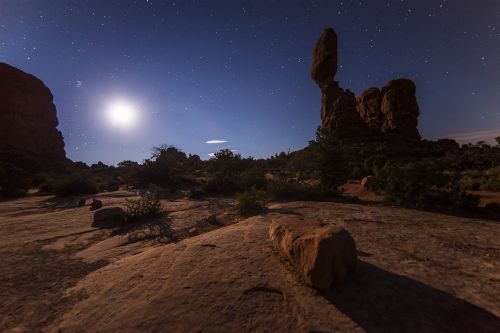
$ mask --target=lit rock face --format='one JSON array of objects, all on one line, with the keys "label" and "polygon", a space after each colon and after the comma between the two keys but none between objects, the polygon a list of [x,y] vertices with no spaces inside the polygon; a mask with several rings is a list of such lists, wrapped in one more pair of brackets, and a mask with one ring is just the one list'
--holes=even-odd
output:
[{"label": "lit rock face", "polygon": [[36,77],[4,63],[0,63],[0,153],[16,151],[29,153],[44,159],[65,160],[64,141],[61,133],[57,128],[58,122],[52,94],[42,81]]},{"label": "lit rock face", "polygon": [[381,91],[377,88],[370,88],[365,91],[357,98],[347,89],[342,89],[334,79],[337,72],[338,59],[337,54],[337,35],[333,29],[329,28],[324,30],[313,49],[311,67],[311,77],[320,87],[322,96],[321,113],[321,128],[341,139],[372,138],[386,138],[393,137],[411,140],[420,140],[420,135],[417,128],[418,122],[419,110],[415,95],[416,89],[415,85],[411,80],[405,79],[391,80]]},{"label": "lit rock face", "polygon": [[321,290],[329,290],[333,285],[342,281],[355,269],[357,259],[355,242],[349,233],[342,227],[325,225],[315,220],[305,220],[297,218],[284,217],[273,220],[269,229],[270,238],[274,243],[275,247],[285,255],[307,284]]}]

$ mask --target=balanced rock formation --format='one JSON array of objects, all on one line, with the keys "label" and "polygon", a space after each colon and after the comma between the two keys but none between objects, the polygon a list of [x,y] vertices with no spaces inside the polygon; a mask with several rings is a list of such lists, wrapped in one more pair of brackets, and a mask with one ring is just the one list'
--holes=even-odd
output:
[{"label": "balanced rock formation", "polygon": [[342,89],[334,79],[337,72],[337,35],[333,29],[329,28],[324,30],[313,49],[311,69],[311,77],[320,87],[322,96],[321,113],[321,128],[342,139],[362,138],[367,136],[383,138],[396,137],[411,140],[420,140],[420,135],[417,128],[418,123],[419,109],[415,95],[416,89],[415,85],[411,80],[405,79],[392,80],[381,90],[377,88],[370,88],[363,92],[357,99],[351,91]]},{"label": "balanced rock formation", "polygon": [[64,144],[62,134],[57,128],[58,122],[52,94],[42,81],[35,77],[5,63],[0,63],[0,153],[14,151],[30,153],[42,159],[65,160]]},{"label": "balanced rock formation", "polygon": [[329,28],[323,31],[314,48],[312,56],[311,72],[311,76],[321,89],[322,98],[321,115],[322,128],[330,130],[338,136],[343,138],[354,137],[366,134],[366,127],[359,115],[356,108],[356,100],[355,96],[351,91],[342,89],[334,79],[337,69],[337,35],[333,29]]},{"label": "balanced rock formation", "polygon": [[355,241],[343,227],[328,226],[315,220],[305,220],[297,218],[283,217],[272,221],[269,230],[270,238],[278,249],[286,256],[307,284],[322,290],[328,290],[335,284],[345,279],[350,272],[354,270],[357,260]]}]

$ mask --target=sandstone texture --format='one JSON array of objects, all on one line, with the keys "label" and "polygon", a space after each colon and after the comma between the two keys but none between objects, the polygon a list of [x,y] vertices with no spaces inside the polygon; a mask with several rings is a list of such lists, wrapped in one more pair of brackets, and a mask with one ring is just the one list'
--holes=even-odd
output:
[{"label": "sandstone texture", "polygon": [[420,135],[417,128],[418,123],[419,109],[416,97],[416,86],[411,80],[403,78],[391,81],[381,89],[377,88],[370,88],[366,90],[357,98],[349,89],[343,89],[334,78],[337,72],[338,61],[337,50],[338,42],[336,33],[331,27],[324,30],[313,49],[311,67],[311,78],[320,86],[322,100],[321,107],[321,128],[341,139],[355,139],[364,140],[376,138],[383,139],[389,139],[394,138],[408,140],[420,140]]},{"label": "sandstone texture", "polygon": [[0,63],[0,153],[7,153],[13,151],[32,154],[41,159],[64,160],[65,155],[63,138],[61,132],[57,129],[58,121],[52,95],[49,89],[36,77],[4,63]]},{"label": "sandstone texture", "polygon": [[[235,219],[235,200],[220,197],[197,200],[162,200],[162,204],[169,213],[172,238],[157,242],[151,237],[139,237],[147,231],[144,227],[126,232],[91,227],[93,213],[86,207],[74,207],[49,197],[38,196],[0,202],[0,300],[0,331],[15,332],[330,332],[500,332],[500,291],[497,286],[500,248],[496,221],[446,215],[384,206],[321,202],[296,202],[272,204],[264,215],[242,220]],[[269,237],[271,221],[287,217],[319,221],[328,226],[346,228],[356,241],[358,259],[355,274],[329,291],[316,291],[302,281],[288,259],[278,253]],[[108,207],[122,206],[127,198],[136,198],[133,193],[111,192],[96,196]],[[213,213],[217,215],[218,227],[206,222]],[[189,237],[188,231],[195,226],[200,235]]]},{"label": "sandstone texture", "polygon": [[269,236],[276,246],[288,259],[307,284],[321,290],[329,290],[336,284],[344,280],[355,268],[357,259],[355,242],[349,233],[343,227],[327,225],[316,220],[299,218],[284,217],[273,220],[269,229]]}]

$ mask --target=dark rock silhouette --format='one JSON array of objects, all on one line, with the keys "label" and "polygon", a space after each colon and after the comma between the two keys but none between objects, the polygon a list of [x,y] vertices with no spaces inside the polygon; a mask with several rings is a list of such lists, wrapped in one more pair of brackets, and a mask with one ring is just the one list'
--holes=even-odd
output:
[{"label": "dark rock silhouette", "polygon": [[362,119],[368,126],[370,128],[374,130],[380,130],[383,123],[383,119],[380,108],[381,104],[381,91],[377,88],[369,88],[362,93],[357,99],[357,109]]},{"label": "dark rock silhouette", "polygon": [[382,90],[382,99],[380,109],[384,120],[382,126],[382,131],[388,133],[406,137],[410,139],[420,139],[420,135],[417,128],[418,123],[419,109],[415,95],[416,91],[416,86],[410,79],[397,79],[389,82]]},{"label": "dark rock silhouette", "polygon": [[313,79],[321,89],[322,97],[321,115],[322,127],[330,130],[340,137],[354,137],[365,134],[366,128],[356,109],[356,99],[354,94],[348,90],[342,89],[334,79],[337,69],[337,37],[334,29],[328,28],[323,31],[314,48],[312,56],[311,75]]},{"label": "dark rock silhouette", "polygon": [[0,63],[0,154],[13,151],[28,153],[44,159],[65,160],[64,141],[61,133],[57,128],[58,122],[52,94],[42,81],[35,77],[5,63]]},{"label": "dark rock silhouette", "polygon": [[321,87],[330,83],[337,72],[337,36],[335,32],[331,27],[323,31],[314,48],[312,57],[311,74],[314,81]]},{"label": "dark rock silhouette", "polygon": [[394,137],[410,140],[420,140],[420,135],[417,128],[418,123],[419,109],[415,94],[417,88],[411,80],[402,78],[390,81],[381,91],[377,88],[370,88],[366,90],[356,99],[355,95],[347,89],[342,89],[334,79],[337,72],[337,35],[331,27],[323,31],[313,50],[311,68],[311,77],[320,87],[322,96],[321,113],[321,128],[332,133],[340,139],[371,138],[376,137],[384,139]]}]

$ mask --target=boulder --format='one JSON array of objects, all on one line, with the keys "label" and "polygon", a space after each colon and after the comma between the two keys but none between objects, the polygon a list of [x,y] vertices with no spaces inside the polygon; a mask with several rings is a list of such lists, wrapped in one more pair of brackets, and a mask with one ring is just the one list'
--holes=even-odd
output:
[{"label": "boulder", "polygon": [[335,32],[332,28],[327,28],[321,34],[313,50],[311,66],[311,77],[321,88],[331,82],[337,71],[337,36]]},{"label": "boulder", "polygon": [[357,110],[362,120],[367,124],[370,129],[379,131],[383,122],[382,115],[380,108],[381,100],[381,93],[379,89],[374,87],[366,90],[357,98],[356,103]]},{"label": "boulder", "polygon": [[500,203],[496,202],[492,202],[494,203],[489,203],[485,205],[485,209],[492,212],[499,212],[500,214]]},{"label": "boulder", "polygon": [[64,142],[61,132],[57,129],[58,121],[56,114],[56,109],[53,103],[53,95],[41,80],[16,68],[4,63],[0,63],[0,153],[10,154],[10,152],[18,152],[29,153],[43,161],[60,161],[65,160]]},{"label": "boulder", "polygon": [[92,201],[91,205],[90,210],[95,210],[103,207],[103,205],[102,201],[94,198]]},{"label": "boulder", "polygon": [[381,130],[386,133],[413,140],[420,140],[421,137],[417,128],[419,113],[419,109],[416,97],[416,86],[411,80],[402,78],[401,79],[393,80],[383,87],[381,94],[382,94],[381,111],[383,119]]},{"label": "boulder", "polygon": [[93,227],[102,228],[113,228],[119,225],[125,218],[125,214],[122,208],[118,207],[111,207],[107,208],[103,208],[95,211],[94,216],[94,220],[92,224]]},{"label": "boulder", "polygon": [[373,184],[375,182],[375,178],[374,177],[370,175],[370,176],[363,177],[363,179],[361,181],[361,186],[365,189],[370,189],[370,188]]},{"label": "boulder", "polygon": [[338,226],[326,225],[316,220],[308,220],[290,217],[283,217],[273,220],[269,229],[270,238],[273,242],[275,247],[285,255],[306,283],[315,288],[322,290],[329,290],[333,285],[342,281],[355,269],[357,259],[355,242],[347,230]]}]

